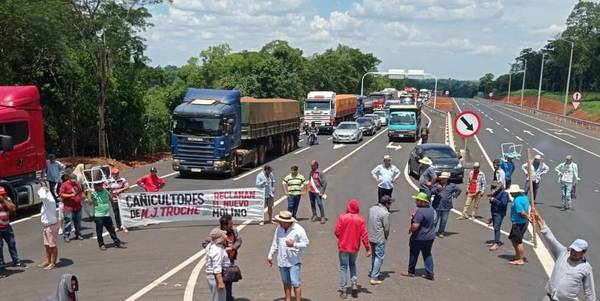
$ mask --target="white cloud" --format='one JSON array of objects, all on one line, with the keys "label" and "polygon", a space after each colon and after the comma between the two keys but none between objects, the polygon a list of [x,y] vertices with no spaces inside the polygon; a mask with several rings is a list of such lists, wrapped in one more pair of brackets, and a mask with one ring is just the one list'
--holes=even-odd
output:
[{"label": "white cloud", "polygon": [[531,30],[531,33],[538,34],[554,36],[561,33],[566,29],[566,25],[552,24],[546,27],[540,28],[533,30]]}]

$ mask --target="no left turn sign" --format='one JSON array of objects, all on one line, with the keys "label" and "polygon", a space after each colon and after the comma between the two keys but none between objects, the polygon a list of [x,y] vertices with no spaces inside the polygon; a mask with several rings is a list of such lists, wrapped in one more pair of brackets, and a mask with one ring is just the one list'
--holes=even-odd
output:
[{"label": "no left turn sign", "polygon": [[475,113],[470,111],[465,111],[456,116],[454,120],[454,127],[459,135],[465,138],[469,138],[477,134],[481,127],[481,120],[479,116]]}]

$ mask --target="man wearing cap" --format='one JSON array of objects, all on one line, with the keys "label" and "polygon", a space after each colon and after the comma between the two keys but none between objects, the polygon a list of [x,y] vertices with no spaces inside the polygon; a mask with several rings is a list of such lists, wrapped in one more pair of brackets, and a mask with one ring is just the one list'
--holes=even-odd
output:
[{"label": "man wearing cap", "polygon": [[545,301],[549,301],[576,300],[582,288],[584,292],[585,301],[595,301],[596,299],[592,267],[585,257],[588,247],[588,243],[582,239],[577,239],[567,248],[558,241],[545,223],[542,217],[539,213],[535,213],[534,218],[542,237],[545,238],[548,248],[554,257],[555,261],[554,267],[551,275],[545,287],[546,292]]},{"label": "man wearing cap", "polygon": [[422,165],[426,167],[426,168],[420,176],[419,179],[419,186],[420,192],[424,192],[430,197],[432,194],[432,188],[437,179],[437,174],[436,170],[432,165],[433,163],[431,159],[427,157],[422,158],[418,161]]},{"label": "man wearing cap", "polygon": [[439,223],[439,227],[436,233],[439,238],[444,238],[446,226],[450,210],[453,208],[452,200],[457,198],[461,193],[461,189],[455,184],[449,182],[450,174],[449,172],[442,172],[438,178],[438,182],[432,187],[432,193],[434,194],[434,198],[432,206],[436,211],[437,216],[436,223],[436,227]]},{"label": "man wearing cap", "polygon": [[436,214],[434,209],[430,206],[429,197],[426,193],[420,192],[414,197],[417,208],[416,211],[412,214],[411,225],[408,231],[411,235],[409,242],[409,246],[410,252],[408,269],[406,272],[402,272],[401,275],[407,277],[414,277],[416,269],[416,264],[418,260],[419,254],[422,254],[425,265],[426,274],[423,277],[430,280],[434,280],[434,266],[433,257],[431,252],[435,236],[435,224]]},{"label": "man wearing cap", "polygon": [[120,170],[114,166],[111,170],[112,179],[109,184],[109,188],[111,196],[111,203],[116,225],[116,232],[121,230],[126,233],[128,232],[128,229],[124,226],[122,224],[119,207],[119,195],[128,189],[129,187],[128,181],[123,177],[120,176]]},{"label": "man wearing cap", "polygon": [[511,209],[511,217],[512,225],[509,237],[515,250],[515,256],[509,263],[513,265],[521,265],[525,264],[524,257],[523,237],[527,230],[529,219],[529,215],[530,203],[529,199],[522,189],[516,184],[512,184],[510,188],[506,191],[511,195],[513,202]]},{"label": "man wearing cap", "polygon": [[562,211],[573,210],[572,203],[572,191],[577,182],[581,180],[578,175],[578,165],[572,161],[572,155],[567,155],[564,162],[560,163],[559,165],[554,168],[557,173],[559,178],[559,182],[561,191]]},{"label": "man wearing cap", "polygon": [[504,188],[505,187],[506,187],[505,173],[503,169],[501,167],[501,163],[500,159],[494,159],[493,164],[492,182],[500,182]]},{"label": "man wearing cap", "polygon": [[503,220],[506,214],[509,198],[508,194],[504,188],[503,183],[496,181],[491,184],[491,193],[488,194],[488,198],[490,203],[491,213],[491,221],[487,224],[493,224],[494,238],[488,245],[490,251],[496,251],[502,243],[500,240],[501,234],[501,228]]},{"label": "man wearing cap", "polygon": [[371,265],[371,271],[369,272],[370,282],[371,285],[378,285],[383,283],[379,278],[380,274],[380,270],[383,263],[385,252],[385,244],[389,236],[390,229],[389,212],[391,205],[395,200],[386,194],[380,200],[378,204],[373,206],[369,209],[369,216],[367,228],[370,245],[373,255]]},{"label": "man wearing cap", "polygon": [[141,187],[147,192],[157,192],[164,187],[165,183],[164,179],[163,179],[157,174],[157,170],[155,167],[151,167],[150,172],[150,173],[140,178],[136,181],[137,185]]},{"label": "man wearing cap", "polygon": [[16,207],[14,203],[13,203],[4,187],[0,186],[0,265],[0,269],[4,269],[4,264],[3,245],[5,241],[8,245],[8,249],[13,263],[13,266],[18,267],[25,267],[25,264],[20,261],[17,250],[15,237],[13,229],[10,223],[10,214],[16,214]]},{"label": "man wearing cap", "polygon": [[306,194],[306,186],[307,182],[304,176],[298,172],[298,166],[295,165],[291,167],[291,173],[285,177],[282,183],[283,187],[284,194],[286,194],[288,199],[288,211],[291,212],[293,217],[296,218],[297,213],[301,199],[302,195]]},{"label": "man wearing cap", "polygon": [[73,173],[69,175],[69,180],[62,183],[60,189],[60,196],[62,197],[64,206],[64,222],[63,237],[66,243],[70,241],[71,226],[71,222],[73,223],[75,230],[75,239],[82,240],[81,231],[81,218],[82,202],[84,190],[81,184],[77,179],[77,175]]},{"label": "man wearing cap", "polygon": [[535,155],[534,160],[530,161],[531,168],[529,172],[527,171],[528,163],[522,164],[522,169],[526,176],[525,189],[525,194],[529,194],[529,186],[528,182],[530,173],[532,175],[533,199],[534,201],[537,200],[537,194],[538,190],[541,180],[542,175],[547,173],[549,171],[549,167],[542,161],[542,157],[538,154],[539,155]]},{"label": "man wearing cap", "polygon": [[124,243],[119,240],[116,234],[110,215],[111,206],[110,201],[111,195],[104,187],[104,182],[97,182],[93,184],[93,190],[87,190],[87,204],[94,207],[94,221],[96,225],[96,235],[98,244],[100,250],[105,251],[106,249],[103,238],[103,229],[106,229],[117,248],[125,248]]},{"label": "man wearing cap", "polygon": [[46,168],[45,172],[46,178],[49,184],[50,191],[55,200],[58,198],[57,192],[58,188],[58,184],[61,183],[61,175],[65,169],[65,165],[56,159],[56,156],[53,154],[49,154],[46,163]]},{"label": "man wearing cap", "polygon": [[301,225],[297,223],[291,212],[287,211],[282,211],[273,219],[279,224],[275,230],[271,246],[267,258],[268,265],[272,266],[274,256],[277,255],[277,262],[283,284],[285,296],[285,301],[291,301],[292,291],[293,287],[296,301],[301,301],[301,268],[304,250],[309,246],[309,240],[305,231]]},{"label": "man wearing cap", "polygon": [[501,160],[500,165],[500,166],[504,172],[505,176],[505,188],[507,188],[511,186],[512,180],[512,176],[515,170],[515,166],[513,162],[513,158],[511,154],[507,155],[506,154],[506,158]]},{"label": "man wearing cap", "polygon": [[385,155],[383,159],[383,163],[375,167],[371,172],[372,177],[374,178],[377,183],[378,187],[378,199],[379,201],[384,195],[388,195],[391,199],[393,191],[393,185],[400,175],[400,171],[395,165],[391,164],[392,159],[390,155]]},{"label": "man wearing cap", "polygon": [[272,223],[273,211],[274,197],[275,189],[274,184],[275,186],[275,179],[270,165],[265,165],[262,172],[258,173],[256,179],[256,187],[260,189],[264,189],[265,195],[265,207],[267,208],[267,212],[268,218],[265,222],[266,225]]},{"label": "man wearing cap", "polygon": [[465,219],[469,219],[468,211],[472,205],[473,206],[472,213],[472,217],[475,219],[479,218],[478,211],[481,199],[485,191],[486,181],[484,173],[480,169],[480,162],[474,162],[473,169],[469,172],[468,181],[468,187],[466,199],[465,204],[462,211],[462,215],[456,219],[458,220]]}]

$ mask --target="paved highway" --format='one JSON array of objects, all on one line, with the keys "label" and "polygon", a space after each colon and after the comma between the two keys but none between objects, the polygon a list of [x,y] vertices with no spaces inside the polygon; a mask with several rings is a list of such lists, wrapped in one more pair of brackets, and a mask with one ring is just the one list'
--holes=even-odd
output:
[{"label": "paved highway", "polygon": [[[86,240],[59,244],[60,268],[45,272],[34,266],[41,261],[42,250],[39,217],[34,216],[18,222],[14,225],[20,256],[32,263],[26,270],[14,269],[8,277],[0,280],[0,290],[9,291],[16,300],[40,300],[53,291],[61,273],[75,273],[80,279],[82,300],[207,300],[207,288],[203,266],[203,252],[200,245],[212,226],[202,226],[195,223],[171,223],[139,228],[118,236],[129,243],[127,250],[110,248],[106,253],[98,250],[91,223],[84,223]],[[407,230],[413,208],[414,180],[405,175],[398,182],[394,191],[395,202],[391,216],[392,232],[387,245],[383,270],[386,277],[384,284],[376,287],[367,284],[370,259],[361,251],[358,261],[359,283],[363,284],[358,300],[539,300],[543,295],[543,286],[547,278],[542,265],[528,244],[526,250],[529,263],[521,267],[510,266],[507,261],[513,252],[508,243],[496,252],[488,251],[484,243],[492,237],[491,231],[482,225],[469,221],[456,221],[452,214],[447,229],[452,234],[443,239],[436,239],[434,250],[436,281],[432,282],[419,277],[410,279],[401,277],[399,273],[406,269],[408,261],[408,239]],[[375,137],[368,137],[360,144],[334,145],[324,136],[319,137],[320,144],[309,148],[301,141],[302,148],[271,161],[278,183],[287,174],[291,165],[298,164],[304,174],[308,172],[310,159],[318,159],[329,181],[326,209],[329,220],[325,225],[308,221],[310,209],[308,199],[303,198],[299,215],[311,241],[306,253],[303,268],[303,295],[307,301],[336,300],[339,275],[336,241],[332,232],[336,217],[345,211],[347,199],[354,198],[360,199],[363,215],[376,201],[376,186],[370,176],[370,170],[380,162],[384,154],[391,154],[394,163],[403,171],[414,143],[388,143],[385,131],[380,131]],[[235,300],[281,300],[283,294],[277,269],[266,265],[266,256],[275,225],[248,225],[239,230],[244,242],[238,261],[245,278],[234,286]],[[244,187],[253,187],[257,168],[230,179],[213,179],[201,178],[183,179],[173,175],[167,178],[166,190],[181,190]],[[587,205],[577,204],[578,211],[562,216],[553,207],[540,208],[561,240],[567,241],[574,237],[556,221],[564,218],[575,226],[584,226]],[[429,112],[432,142],[444,142],[444,116]],[[497,156],[494,136],[481,132],[480,137],[490,156]],[[541,196],[550,195],[554,178],[547,177]],[[485,158],[484,152],[471,144],[470,158]],[[157,164],[160,174],[171,174],[168,161]],[[145,171],[137,169],[125,174],[132,181]],[[286,204],[279,193],[276,211],[284,209]],[[582,175],[586,181],[593,179],[591,168]],[[488,104],[482,103],[474,107],[491,112]],[[486,218],[490,208],[484,203],[481,211]],[[454,204],[459,208],[465,199],[462,195]],[[468,106],[473,101],[457,100],[461,106]],[[585,152],[572,151],[576,160]],[[489,174],[490,167],[483,164],[483,171]],[[513,121],[514,131],[521,126]],[[550,150],[540,145],[542,152]],[[505,231],[510,226],[505,221]]]}]

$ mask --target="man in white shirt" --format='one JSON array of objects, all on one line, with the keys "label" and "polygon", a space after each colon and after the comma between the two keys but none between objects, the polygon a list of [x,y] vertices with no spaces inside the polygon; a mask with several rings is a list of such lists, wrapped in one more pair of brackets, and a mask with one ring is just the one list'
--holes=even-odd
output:
[{"label": "man in white shirt", "polygon": [[56,266],[58,256],[57,241],[59,227],[56,206],[56,201],[49,188],[45,187],[41,187],[38,191],[38,195],[42,201],[40,216],[42,225],[42,233],[46,256],[46,261],[38,265],[39,268],[43,268],[45,270],[50,270],[55,268]]},{"label": "man in white shirt", "polygon": [[532,176],[533,198],[535,202],[537,199],[537,194],[541,180],[542,175],[546,174],[549,170],[549,167],[542,161],[542,157],[538,154],[539,155],[535,155],[534,160],[530,162],[531,168],[529,172],[527,169],[528,163],[524,163],[522,166],[522,170],[526,176],[525,190],[525,194],[529,196],[529,183],[528,185],[529,178],[529,174],[533,175]]},{"label": "man in white shirt", "polygon": [[401,174],[399,169],[391,163],[392,159],[390,155],[385,155],[383,159],[383,163],[375,167],[371,172],[373,179],[377,182],[378,188],[378,201],[380,201],[384,195],[388,195],[391,199],[393,191],[394,183],[398,178]]},{"label": "man in white shirt", "polygon": [[296,301],[301,301],[301,267],[304,249],[308,247],[309,241],[305,231],[301,225],[297,223],[291,212],[287,211],[282,211],[273,219],[280,224],[275,231],[267,259],[268,265],[272,266],[274,256],[277,255],[277,261],[281,277],[284,287],[285,301],[291,301],[292,291],[292,286],[294,290]]},{"label": "man in white shirt", "polygon": [[555,167],[555,171],[557,172],[559,178],[559,182],[561,191],[561,195],[562,207],[560,211],[573,210],[572,203],[572,193],[573,189],[576,184],[580,179],[578,175],[578,165],[572,161],[572,155],[567,155],[564,162]]}]

